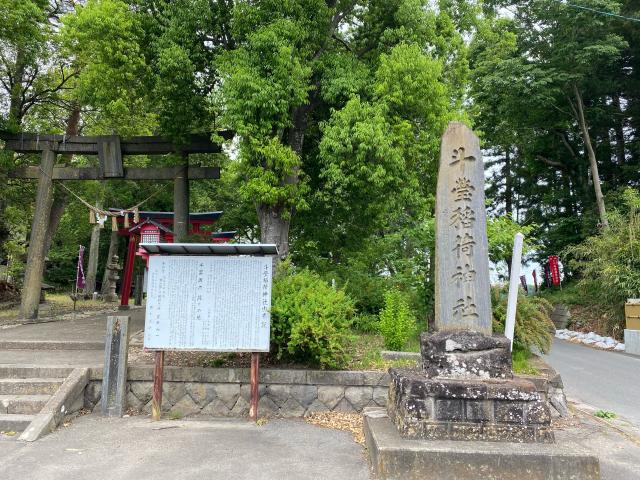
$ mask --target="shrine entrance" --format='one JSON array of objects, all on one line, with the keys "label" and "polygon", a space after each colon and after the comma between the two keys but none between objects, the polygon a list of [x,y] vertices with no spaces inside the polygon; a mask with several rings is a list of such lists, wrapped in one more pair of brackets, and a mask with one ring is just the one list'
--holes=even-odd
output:
[{"label": "shrine entrance", "polygon": [[[189,180],[221,178],[219,167],[189,167],[189,153],[220,153],[222,149],[221,143],[213,143],[208,135],[193,135],[184,144],[176,145],[166,138],[155,136],[145,136],[125,138],[116,135],[104,136],[86,136],[44,135],[28,133],[14,134],[0,131],[0,139],[5,141],[5,150],[21,153],[37,153],[41,155],[41,165],[17,168],[9,173],[9,178],[33,180],[38,180],[35,209],[31,228],[21,300],[20,314],[25,319],[37,319],[46,251],[46,239],[53,200],[53,185],[55,181],[74,180],[174,180],[174,191],[173,234],[180,240],[187,236],[189,219]],[[174,167],[153,167],[139,168],[125,167],[122,160],[123,155],[160,155],[174,153],[183,156],[182,164]],[[56,166],[57,154],[98,155],[99,167],[80,167]],[[217,134],[226,140],[233,138],[233,132],[223,131]]]},{"label": "shrine entrance", "polygon": [[[136,256],[142,257],[145,261],[145,269],[147,266],[148,254],[146,250],[137,248],[140,243],[174,243],[176,233],[169,228],[174,224],[175,212],[162,212],[140,211],[137,216],[138,223],[133,226],[134,220],[132,212],[124,212],[112,207],[111,212],[122,214],[116,217],[118,235],[128,237],[123,277],[122,279],[120,304],[123,309],[129,305]],[[193,213],[188,214],[187,227],[188,235],[200,237],[198,241],[208,241],[214,243],[222,243],[231,241],[237,232],[234,231],[220,231],[216,232],[203,230],[204,226],[214,224],[224,212],[221,211]]]}]

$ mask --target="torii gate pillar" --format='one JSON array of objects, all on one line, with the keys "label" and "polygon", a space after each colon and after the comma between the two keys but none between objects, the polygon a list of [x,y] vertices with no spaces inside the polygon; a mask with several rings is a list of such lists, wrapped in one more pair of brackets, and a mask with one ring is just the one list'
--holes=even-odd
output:
[{"label": "torii gate pillar", "polygon": [[45,248],[53,197],[53,182],[52,177],[56,154],[51,148],[42,150],[41,171],[38,182],[35,210],[31,228],[27,258],[27,266],[23,286],[20,311],[21,317],[27,319],[37,319],[45,260]]}]

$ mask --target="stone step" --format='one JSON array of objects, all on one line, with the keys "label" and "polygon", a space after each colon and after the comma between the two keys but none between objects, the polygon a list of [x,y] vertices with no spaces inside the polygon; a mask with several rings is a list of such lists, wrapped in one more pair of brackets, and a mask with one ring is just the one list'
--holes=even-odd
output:
[{"label": "stone step", "polygon": [[0,378],[18,378],[22,379],[29,378],[66,378],[74,368],[65,366],[55,367],[32,366],[28,365],[0,365]]},{"label": "stone step", "polygon": [[0,340],[0,350],[80,350],[104,350],[104,341],[88,341],[66,340]]},{"label": "stone step", "polygon": [[19,414],[0,414],[0,431],[7,432],[20,432],[24,431],[35,417],[35,415]]},{"label": "stone step", "polygon": [[51,395],[0,395],[0,413],[11,414],[35,414],[39,413],[47,402],[51,397]]},{"label": "stone step", "polygon": [[64,379],[58,378],[0,378],[0,395],[52,395],[57,391],[64,381]]}]

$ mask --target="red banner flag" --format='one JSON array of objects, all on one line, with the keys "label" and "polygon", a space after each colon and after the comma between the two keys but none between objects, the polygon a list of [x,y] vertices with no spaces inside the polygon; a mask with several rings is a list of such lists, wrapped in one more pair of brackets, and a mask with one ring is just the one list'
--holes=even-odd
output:
[{"label": "red banner flag", "polygon": [[555,287],[560,285],[560,280],[559,263],[558,256],[553,255],[548,257],[549,262],[549,266],[552,283]]}]

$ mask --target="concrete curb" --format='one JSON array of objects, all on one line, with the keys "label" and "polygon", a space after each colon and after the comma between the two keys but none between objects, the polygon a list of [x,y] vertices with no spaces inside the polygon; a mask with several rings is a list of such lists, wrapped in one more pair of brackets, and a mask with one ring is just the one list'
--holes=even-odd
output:
[{"label": "concrete curb", "polygon": [[69,340],[59,341],[50,341],[46,340],[42,341],[25,341],[16,340],[12,341],[0,341],[0,350],[104,350],[104,342],[88,341],[73,341]]},{"label": "concrete curb", "polygon": [[84,400],[83,395],[84,390],[89,380],[89,368],[76,368],[71,373],[57,391],[50,399],[41,411],[24,431],[19,438],[19,440],[29,442],[37,440],[43,436],[54,431],[66,415],[82,408]]},{"label": "concrete curb", "polygon": [[392,351],[382,350],[381,353],[381,357],[386,360],[413,360],[417,362],[421,362],[421,353],[417,352]]}]

